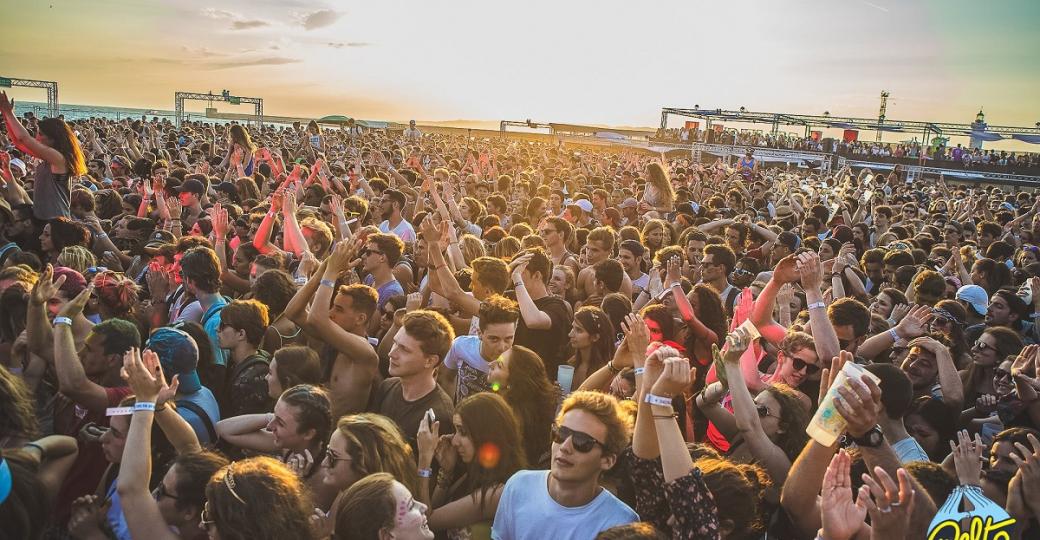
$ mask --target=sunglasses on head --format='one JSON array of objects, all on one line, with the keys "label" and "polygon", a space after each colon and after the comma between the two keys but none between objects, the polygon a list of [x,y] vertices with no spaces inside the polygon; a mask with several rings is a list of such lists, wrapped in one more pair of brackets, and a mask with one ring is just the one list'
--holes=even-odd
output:
[{"label": "sunglasses on head", "polygon": [[557,426],[553,425],[552,431],[553,441],[558,444],[564,444],[566,440],[571,439],[572,445],[575,450],[581,453],[585,453],[589,452],[597,445],[604,447],[602,443],[590,435],[583,432],[573,430],[564,426]]}]

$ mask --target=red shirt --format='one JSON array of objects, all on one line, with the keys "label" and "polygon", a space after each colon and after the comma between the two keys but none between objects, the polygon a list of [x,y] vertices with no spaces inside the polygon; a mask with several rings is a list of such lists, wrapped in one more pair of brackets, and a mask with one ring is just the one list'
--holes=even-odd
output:
[{"label": "red shirt", "polygon": [[[81,429],[89,423],[107,427],[109,422],[105,409],[95,410],[84,409],[59,392],[55,399],[54,414],[54,434],[76,437],[80,444],[77,458],[61,487],[57,496],[55,512],[60,523],[64,523],[69,517],[72,501],[80,496],[95,493],[102,476],[108,465],[100,444],[92,442],[83,442],[78,436]],[[106,408],[118,406],[121,400],[132,393],[129,387],[105,387],[108,402]]]}]

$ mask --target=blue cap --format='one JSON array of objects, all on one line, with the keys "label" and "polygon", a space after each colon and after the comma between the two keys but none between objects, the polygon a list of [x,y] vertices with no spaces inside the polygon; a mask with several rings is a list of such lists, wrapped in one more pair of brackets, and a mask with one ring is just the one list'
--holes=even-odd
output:
[{"label": "blue cap", "polygon": [[152,333],[146,345],[148,349],[157,354],[168,382],[175,375],[179,375],[179,393],[193,393],[201,389],[202,385],[197,373],[197,367],[199,356],[198,346],[194,339],[184,331],[169,327],[161,327]]},{"label": "blue cap", "polygon": [[984,289],[977,285],[964,285],[957,290],[955,299],[964,301],[970,304],[977,315],[982,316],[986,314],[988,309],[989,299],[988,295]]}]

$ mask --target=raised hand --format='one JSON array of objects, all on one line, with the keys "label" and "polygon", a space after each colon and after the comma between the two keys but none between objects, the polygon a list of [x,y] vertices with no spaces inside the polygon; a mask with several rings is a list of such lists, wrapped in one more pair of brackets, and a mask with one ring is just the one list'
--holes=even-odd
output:
[{"label": "raised hand", "polygon": [[1031,511],[1034,518],[1040,518],[1040,441],[1032,434],[1027,434],[1031,449],[1020,443],[1015,443],[1018,452],[1012,452],[1008,455],[1017,465],[1018,471],[1012,481],[1013,485],[1017,484],[1021,492],[1024,505]]},{"label": "raised hand", "polygon": [[650,392],[655,395],[670,398],[680,394],[689,388],[694,375],[691,371],[689,360],[681,357],[671,357],[664,360],[664,364],[661,374],[653,385]]},{"label": "raised hand", "polygon": [[31,290],[30,300],[37,304],[44,304],[56,295],[62,285],[66,279],[66,275],[59,276],[57,280],[53,280],[53,266],[48,264],[44,271]]},{"label": "raised hand", "polygon": [[81,291],[77,296],[63,306],[59,311],[57,316],[62,317],[74,318],[81,314],[90,297],[94,290],[95,286],[92,281],[88,286]]},{"label": "raised hand", "polygon": [[440,438],[439,433],[440,421],[435,421],[430,424],[430,418],[428,414],[424,414],[419,424],[416,439],[418,464],[420,468],[427,468],[431,465],[436,453],[438,443]]},{"label": "raised hand", "polygon": [[678,255],[674,255],[667,260],[666,280],[669,286],[681,282],[681,265],[680,258]]},{"label": "raised hand", "polygon": [[406,310],[410,312],[418,310],[422,307],[422,292],[415,292],[407,295],[406,300]]},{"label": "raised hand", "polygon": [[305,478],[313,465],[314,459],[308,448],[301,452],[295,452],[290,455],[286,461],[286,466],[295,474],[300,478]]},{"label": "raised hand", "polygon": [[896,327],[897,334],[906,339],[914,338],[925,335],[928,329],[928,324],[935,316],[931,307],[924,305],[915,305],[902,319]]},{"label": "raised hand", "polygon": [[327,260],[327,272],[339,273],[351,266],[351,263],[363,246],[363,241],[359,238],[339,241]]},{"label": "raised hand", "polygon": [[213,232],[215,239],[222,240],[226,239],[229,227],[229,218],[228,211],[222,207],[220,203],[216,203],[211,214]]},{"label": "raised hand", "polygon": [[871,379],[865,376],[860,378],[850,377],[847,384],[838,388],[834,402],[835,408],[847,422],[847,432],[854,437],[860,437],[878,424],[878,418],[881,408],[881,388]]},{"label": "raised hand", "polygon": [[808,252],[797,255],[799,277],[804,290],[813,289],[820,289],[823,278],[823,269],[818,255],[814,252]]},{"label": "raised hand", "polygon": [[621,328],[625,335],[624,341],[629,349],[630,355],[633,361],[632,364],[637,367],[642,367],[646,357],[646,350],[649,345],[649,332],[644,319],[640,315],[633,313],[629,313],[621,323]]},{"label": "raised hand", "polygon": [[850,475],[851,459],[844,450],[840,450],[831,460],[824,477],[820,497],[821,518],[823,537],[829,540],[847,540],[853,538],[863,525],[867,512],[862,494],[859,501],[854,501]]},{"label": "raised hand", "polygon": [[726,336],[726,350],[723,356],[723,361],[728,364],[739,364],[740,359],[743,354],[751,344],[752,340],[750,332],[743,327],[739,327]]},{"label": "raised hand", "polygon": [[911,308],[908,304],[900,303],[893,307],[889,319],[896,322],[898,324],[909,312]]},{"label": "raised hand", "polygon": [[[132,348],[124,354],[123,367],[121,371],[122,378],[127,381],[138,400],[142,402],[151,402],[159,404],[175,395],[179,383],[177,374],[174,376],[172,384],[167,384],[157,354],[149,350],[142,352],[136,348]],[[161,394],[165,400],[159,400]]]},{"label": "raised hand", "polygon": [[969,436],[967,430],[962,430],[957,433],[958,442],[949,441],[954,458],[954,463],[960,485],[965,486],[981,486],[982,456],[984,448],[979,434],[976,432],[974,442]]},{"label": "raised hand", "polygon": [[798,259],[793,255],[789,255],[778,262],[774,270],[772,279],[780,283],[796,283],[800,281],[800,276],[798,266]]},{"label": "raised hand", "polygon": [[165,200],[167,209],[170,219],[175,220],[180,219],[182,215],[182,206],[178,197],[170,197]]}]

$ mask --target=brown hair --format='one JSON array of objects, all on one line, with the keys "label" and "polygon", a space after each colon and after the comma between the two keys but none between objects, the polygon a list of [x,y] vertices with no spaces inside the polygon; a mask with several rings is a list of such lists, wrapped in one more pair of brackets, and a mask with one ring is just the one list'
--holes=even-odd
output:
[{"label": "brown hair", "polygon": [[444,316],[434,311],[428,310],[418,310],[406,314],[403,321],[403,327],[410,336],[420,342],[421,351],[427,355],[437,355],[440,360],[444,359],[450,349],[455,336],[453,328]]},{"label": "brown hair", "polygon": [[268,307],[257,300],[234,300],[223,308],[221,312],[221,326],[226,326],[245,332],[247,341],[252,345],[257,346],[259,345],[269,324],[269,314]]},{"label": "brown hair", "polygon": [[216,472],[211,478],[206,488],[206,503],[210,516],[223,540],[248,540],[290,538],[314,539],[309,518],[313,511],[313,506],[299,478],[283,464],[269,457],[255,457],[229,464]]},{"label": "brown hair", "polygon": [[482,285],[495,293],[500,294],[505,291],[508,286],[510,277],[509,272],[508,265],[500,258],[482,256],[472,260],[470,265],[473,270],[473,279],[477,280]]},{"label": "brown hair", "polygon": [[759,466],[748,464],[736,464],[725,459],[701,458],[694,463],[700,469],[702,479],[714,499],[718,514],[719,521],[728,520],[733,524],[729,539],[748,539],[756,537],[765,527],[760,518],[763,492],[772,484],[769,477]]},{"label": "brown hair", "polygon": [[770,395],[776,399],[780,406],[780,413],[778,421],[778,426],[782,433],[778,433],[775,443],[793,463],[805,445],[808,438],[805,429],[810,419],[810,411],[799,397],[799,393],[788,385],[780,383],[774,383],[765,389]]},{"label": "brown hair", "polygon": [[[526,468],[526,459],[522,449],[520,428],[518,420],[505,400],[497,394],[482,392],[470,396],[461,401],[454,412],[460,416],[465,434],[470,438],[476,451],[476,455],[467,468],[467,489],[471,490],[475,500],[479,491],[480,496],[480,507],[484,507],[488,491],[499,485],[503,485],[516,471]],[[485,454],[497,451],[497,457],[493,459],[485,459]]]},{"label": "brown hair", "polygon": [[277,362],[277,377],[281,388],[291,388],[301,384],[316,385],[320,383],[323,375],[319,356],[316,351],[306,346],[290,346],[279,349],[274,353],[273,360]]},{"label": "brown hair", "polygon": [[366,476],[351,486],[337,501],[335,512],[336,517],[334,537],[338,540],[375,540],[380,538],[380,532],[388,528],[393,529],[396,504],[392,491],[395,478],[390,474],[382,472]]},{"label": "brown hair", "polygon": [[582,410],[596,417],[607,429],[607,437],[603,444],[605,453],[617,456],[629,443],[629,434],[628,423],[619,410],[617,401],[614,397],[604,393],[589,391],[578,391],[571,394],[563,403],[555,422],[560,423],[569,410]]},{"label": "brown hair", "polygon": [[378,473],[390,473],[410,490],[418,490],[418,476],[412,449],[404,437],[396,423],[384,416],[374,413],[361,413],[340,417],[335,429],[345,438],[347,445],[347,453],[352,459],[351,465],[359,477],[365,477]]}]

